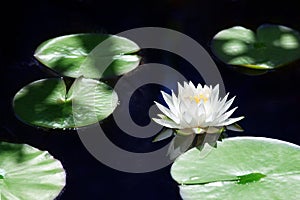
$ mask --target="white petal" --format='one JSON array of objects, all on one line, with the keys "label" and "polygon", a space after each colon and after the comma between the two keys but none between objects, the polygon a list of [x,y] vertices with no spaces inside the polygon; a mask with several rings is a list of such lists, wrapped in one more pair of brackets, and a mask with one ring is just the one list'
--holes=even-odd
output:
[{"label": "white petal", "polygon": [[184,93],[184,89],[180,83],[178,81],[178,95],[180,95]]},{"label": "white petal", "polygon": [[[229,94],[228,92],[222,100],[220,99],[213,103],[211,106],[213,110],[211,113],[211,116],[213,120],[220,117],[223,114],[220,112],[226,103],[226,101],[229,95]],[[208,121],[212,121],[211,119]]]},{"label": "white petal", "polygon": [[179,107],[179,106],[180,101],[179,100],[174,93],[173,89],[172,92],[172,98],[173,104],[175,109],[177,110],[178,114],[180,114]]},{"label": "white petal", "polygon": [[219,96],[219,85],[217,85],[213,88],[212,92],[210,100],[211,98],[211,104],[216,104],[218,102]]},{"label": "white petal", "polygon": [[182,114],[187,111],[190,106],[191,105],[189,101],[181,101],[179,104],[179,112]]},{"label": "white petal", "polygon": [[191,89],[192,88],[193,91],[196,91],[195,85],[191,82],[193,81],[189,81],[189,85]]},{"label": "white petal", "polygon": [[190,115],[190,111],[189,110],[191,107],[191,105],[189,101],[182,101],[179,106],[180,108],[181,117],[180,120],[180,125],[185,128],[187,127],[191,127],[191,121],[193,117],[193,116]]},{"label": "white petal", "polygon": [[210,90],[210,88],[206,85],[205,84],[203,88],[204,92],[209,92]]},{"label": "white petal", "polygon": [[188,83],[186,82],[184,82],[184,90],[188,90],[190,88]]},{"label": "white petal", "polygon": [[181,128],[179,125],[174,122],[170,120],[162,119],[152,118],[155,122],[163,126],[170,128],[174,128],[176,129]]},{"label": "white petal", "polygon": [[230,100],[226,102],[224,106],[220,109],[217,117],[221,116],[223,113],[227,111],[232,104],[235,98],[235,95],[234,97],[230,99]]},{"label": "white petal", "polygon": [[230,118],[219,124],[217,125],[220,126],[227,126],[241,120],[245,117],[243,116],[235,118]]},{"label": "white petal", "polygon": [[161,91],[161,93],[163,97],[163,98],[168,105],[170,104],[174,104],[173,103],[171,99],[171,95],[170,95],[163,91]]},{"label": "white petal", "polygon": [[218,106],[220,107],[220,108],[224,106],[226,102],[229,95],[229,93],[227,93],[224,98],[220,101]]},{"label": "white petal", "polygon": [[198,106],[196,102],[193,101],[192,100],[187,108],[186,112],[190,115],[188,116],[191,116],[191,120],[189,122],[190,127],[194,127],[197,126],[198,118],[197,112],[198,108]]},{"label": "white petal", "polygon": [[187,112],[185,112],[181,115],[183,115],[183,118],[187,124],[191,125],[191,123],[193,119],[193,117]]},{"label": "white petal", "polygon": [[205,120],[206,116],[206,110],[204,106],[202,105],[204,104],[202,104],[198,106],[197,111],[197,115],[196,120],[197,118],[197,122],[196,126],[202,126]]},{"label": "white petal", "polygon": [[226,126],[226,129],[233,131],[242,132],[244,131],[242,127],[241,127],[237,124],[234,124]]},{"label": "white petal", "polygon": [[170,111],[178,118],[179,110],[176,110],[176,106],[175,108],[174,103],[171,96],[168,94],[162,91],[161,93],[162,93],[163,98],[169,107]]},{"label": "white petal", "polygon": [[214,93],[216,91],[219,91],[219,84],[216,84],[214,88],[213,89]]},{"label": "white petal", "polygon": [[156,104],[160,111],[164,112],[162,113],[164,114],[172,120],[177,123],[181,122],[180,121],[170,110],[160,104],[156,102],[153,102]]},{"label": "white petal", "polygon": [[200,89],[202,90],[202,86],[199,82],[196,88],[197,90]]},{"label": "white petal", "polygon": [[157,116],[158,116],[162,119],[166,119],[167,117],[165,115],[161,114],[157,114]]},{"label": "white petal", "polygon": [[215,121],[220,123],[228,119],[238,107],[236,107],[234,108],[220,116],[220,117],[216,119],[217,120]]}]

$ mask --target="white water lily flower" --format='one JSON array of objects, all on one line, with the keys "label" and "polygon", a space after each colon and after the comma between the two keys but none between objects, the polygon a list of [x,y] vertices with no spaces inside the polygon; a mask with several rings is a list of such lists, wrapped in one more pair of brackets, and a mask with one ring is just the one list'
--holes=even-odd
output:
[{"label": "white water lily flower", "polygon": [[244,118],[245,117],[230,118],[233,113],[237,108],[236,107],[228,111],[229,108],[232,104],[235,98],[234,97],[227,101],[229,93],[223,98],[219,98],[219,85],[216,85],[214,88],[199,84],[198,84],[196,88],[192,82],[184,82],[183,86],[178,83],[178,96],[175,95],[174,92],[170,95],[162,91],[162,95],[168,107],[168,108],[156,102],[155,103],[163,114],[157,114],[161,119],[153,118],[154,121],[159,124],[168,128],[175,129],[177,134],[184,135],[207,133],[216,133],[221,132],[224,128],[235,130],[232,125],[236,122]]}]

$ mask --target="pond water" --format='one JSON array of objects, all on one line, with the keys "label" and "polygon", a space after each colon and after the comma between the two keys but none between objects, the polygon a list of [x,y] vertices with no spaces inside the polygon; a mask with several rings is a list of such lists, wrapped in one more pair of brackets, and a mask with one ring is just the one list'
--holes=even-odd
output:
[{"label": "pond water", "polygon": [[[71,199],[141,199],[145,200],[160,199],[180,199],[177,185],[170,175],[170,165],[155,172],[136,174],[121,172],[110,168],[96,160],[85,148],[77,134],[76,130],[45,130],[23,124],[14,114],[12,107],[12,99],[16,92],[25,85],[35,80],[55,76],[46,71],[33,57],[34,49],[43,41],[50,38],[66,34],[84,32],[105,32],[113,34],[133,28],[148,26],[155,26],[169,28],[183,32],[197,41],[211,54],[222,76],[226,90],[232,96],[237,96],[234,105],[239,107],[234,116],[246,116],[239,124],[246,130],[242,133],[228,132],[229,137],[241,135],[266,137],[278,139],[300,145],[299,125],[300,79],[300,62],[295,62],[285,68],[259,75],[250,75],[238,72],[218,61],[211,53],[209,47],[209,40],[220,30],[236,25],[241,25],[254,28],[263,23],[275,23],[289,26],[300,31],[299,23],[300,18],[295,9],[296,5],[286,3],[284,7],[274,2],[273,8],[263,9],[263,5],[254,3],[250,1],[229,0],[200,2],[188,0],[185,4],[180,1],[164,1],[156,5],[153,1],[138,2],[128,5],[124,3],[116,7],[113,3],[106,2],[106,10],[100,2],[89,0],[42,1],[37,2],[31,1],[22,2],[17,8],[13,2],[9,2],[6,8],[14,12],[17,16],[17,20],[4,21],[3,45],[1,45],[1,93],[0,108],[1,112],[0,129],[0,139],[13,142],[29,144],[40,149],[49,151],[53,156],[61,161],[67,173],[67,183],[64,191],[58,199],[62,200]],[[134,138],[123,133],[116,125],[111,116],[100,124],[106,131],[107,137],[119,147],[136,152],[148,152],[163,147],[168,141],[154,144],[150,141],[154,138]],[[146,125],[150,119],[147,115],[149,108],[154,100],[162,100],[159,91],[166,88],[156,85],[146,85],[138,89],[132,97],[130,104],[131,113],[135,122],[140,125]],[[194,83],[203,82],[201,77],[187,61],[169,52],[148,49],[142,52],[144,63],[154,62],[165,64],[177,70]]]}]

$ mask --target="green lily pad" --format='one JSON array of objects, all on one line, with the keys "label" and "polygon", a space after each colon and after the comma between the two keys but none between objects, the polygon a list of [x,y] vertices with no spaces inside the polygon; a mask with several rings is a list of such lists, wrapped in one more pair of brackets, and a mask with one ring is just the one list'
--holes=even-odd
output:
[{"label": "green lily pad", "polygon": [[274,139],[259,137],[235,137],[225,139],[219,143],[216,149],[206,145],[206,156],[202,155],[201,151],[195,148],[190,150],[176,159],[171,168],[171,175],[180,185],[180,193],[183,199],[196,200],[201,199],[205,200],[214,199],[228,199],[233,200],[250,199],[254,200],[267,199],[300,199],[300,146]]},{"label": "green lily pad", "polygon": [[4,142],[0,142],[0,199],[3,200],[52,200],[60,194],[66,183],[66,175],[61,163],[52,156],[46,151],[41,151],[31,146],[24,144],[15,144]]},{"label": "green lily pad", "polygon": [[86,78],[94,78],[96,79],[122,75],[136,68],[140,62],[140,57],[134,54],[140,50],[139,46],[132,41],[126,38],[107,34],[95,34],[84,33],[80,34],[75,34],[57,37],[46,41],[39,45],[35,52],[34,56],[42,63],[46,66],[64,76],[76,78],[83,76]]},{"label": "green lily pad", "polygon": [[251,30],[240,26],[236,26],[219,32],[214,37],[211,44],[212,52],[222,61],[228,64],[236,66],[241,66],[254,69],[260,69],[265,70],[277,68],[283,66],[300,59],[300,33],[286,26],[269,24],[265,24],[258,27],[256,34]]},{"label": "green lily pad", "polygon": [[13,105],[16,115],[23,121],[31,125],[48,128],[74,128],[89,125],[97,122],[106,118],[113,112],[117,105],[118,100],[117,95],[109,86],[102,82],[92,79],[87,79],[80,76],[72,85],[68,92],[65,83],[61,78],[42,79],[29,84],[21,89],[15,96],[13,100]]}]

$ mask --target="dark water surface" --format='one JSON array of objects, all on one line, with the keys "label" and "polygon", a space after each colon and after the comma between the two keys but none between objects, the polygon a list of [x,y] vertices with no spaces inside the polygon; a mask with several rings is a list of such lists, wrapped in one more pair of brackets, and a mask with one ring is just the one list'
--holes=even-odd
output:
[{"label": "dark water surface", "polygon": [[[1,15],[2,26],[1,33],[2,38],[0,51],[1,67],[0,134],[1,139],[14,142],[27,143],[43,150],[48,150],[51,154],[62,162],[67,174],[67,184],[65,190],[58,199],[62,200],[81,199],[95,200],[102,199],[141,199],[145,200],[162,199],[180,199],[177,186],[170,175],[170,166],[154,172],[139,174],[123,173],[105,166],[90,155],[81,142],[76,131],[62,131],[56,130],[48,131],[32,127],[24,124],[15,117],[12,108],[12,100],[15,93],[25,85],[36,80],[53,76],[45,71],[42,65],[33,58],[33,52],[38,45],[45,40],[54,37],[68,34],[86,32],[95,32],[115,34],[133,28],[152,26],[168,28],[180,31],[196,40],[210,53],[209,42],[213,35],[222,29],[237,25],[245,26],[254,29],[262,23],[272,23],[285,25],[300,31],[300,21],[299,6],[288,1],[280,3],[266,3],[242,0],[202,1],[161,1],[157,3],[150,1],[129,2],[85,0],[41,0],[37,1],[7,2],[7,6],[2,6]],[[300,145],[299,125],[300,81],[300,61],[276,71],[266,73],[258,76],[242,74],[221,63],[213,57],[222,75],[226,89],[233,96],[237,96],[234,105],[239,107],[234,116],[246,115],[245,119],[239,123],[246,131],[242,133],[227,132],[229,136],[245,135],[250,136],[260,136],[278,139],[294,143]],[[128,150],[138,152],[145,152],[160,148],[166,143],[152,144],[150,139],[136,139],[124,134],[115,125],[111,116],[101,124],[107,131],[107,136],[117,145]],[[160,98],[159,91],[163,87],[146,85],[136,92],[131,103],[131,111],[136,123],[143,125],[148,124],[147,109],[153,101]],[[170,53],[156,50],[149,50],[144,52],[144,62],[156,62],[172,66],[195,83],[202,81],[201,77],[193,72],[193,68],[184,60]],[[2,14],[6,11],[10,14]]]}]

